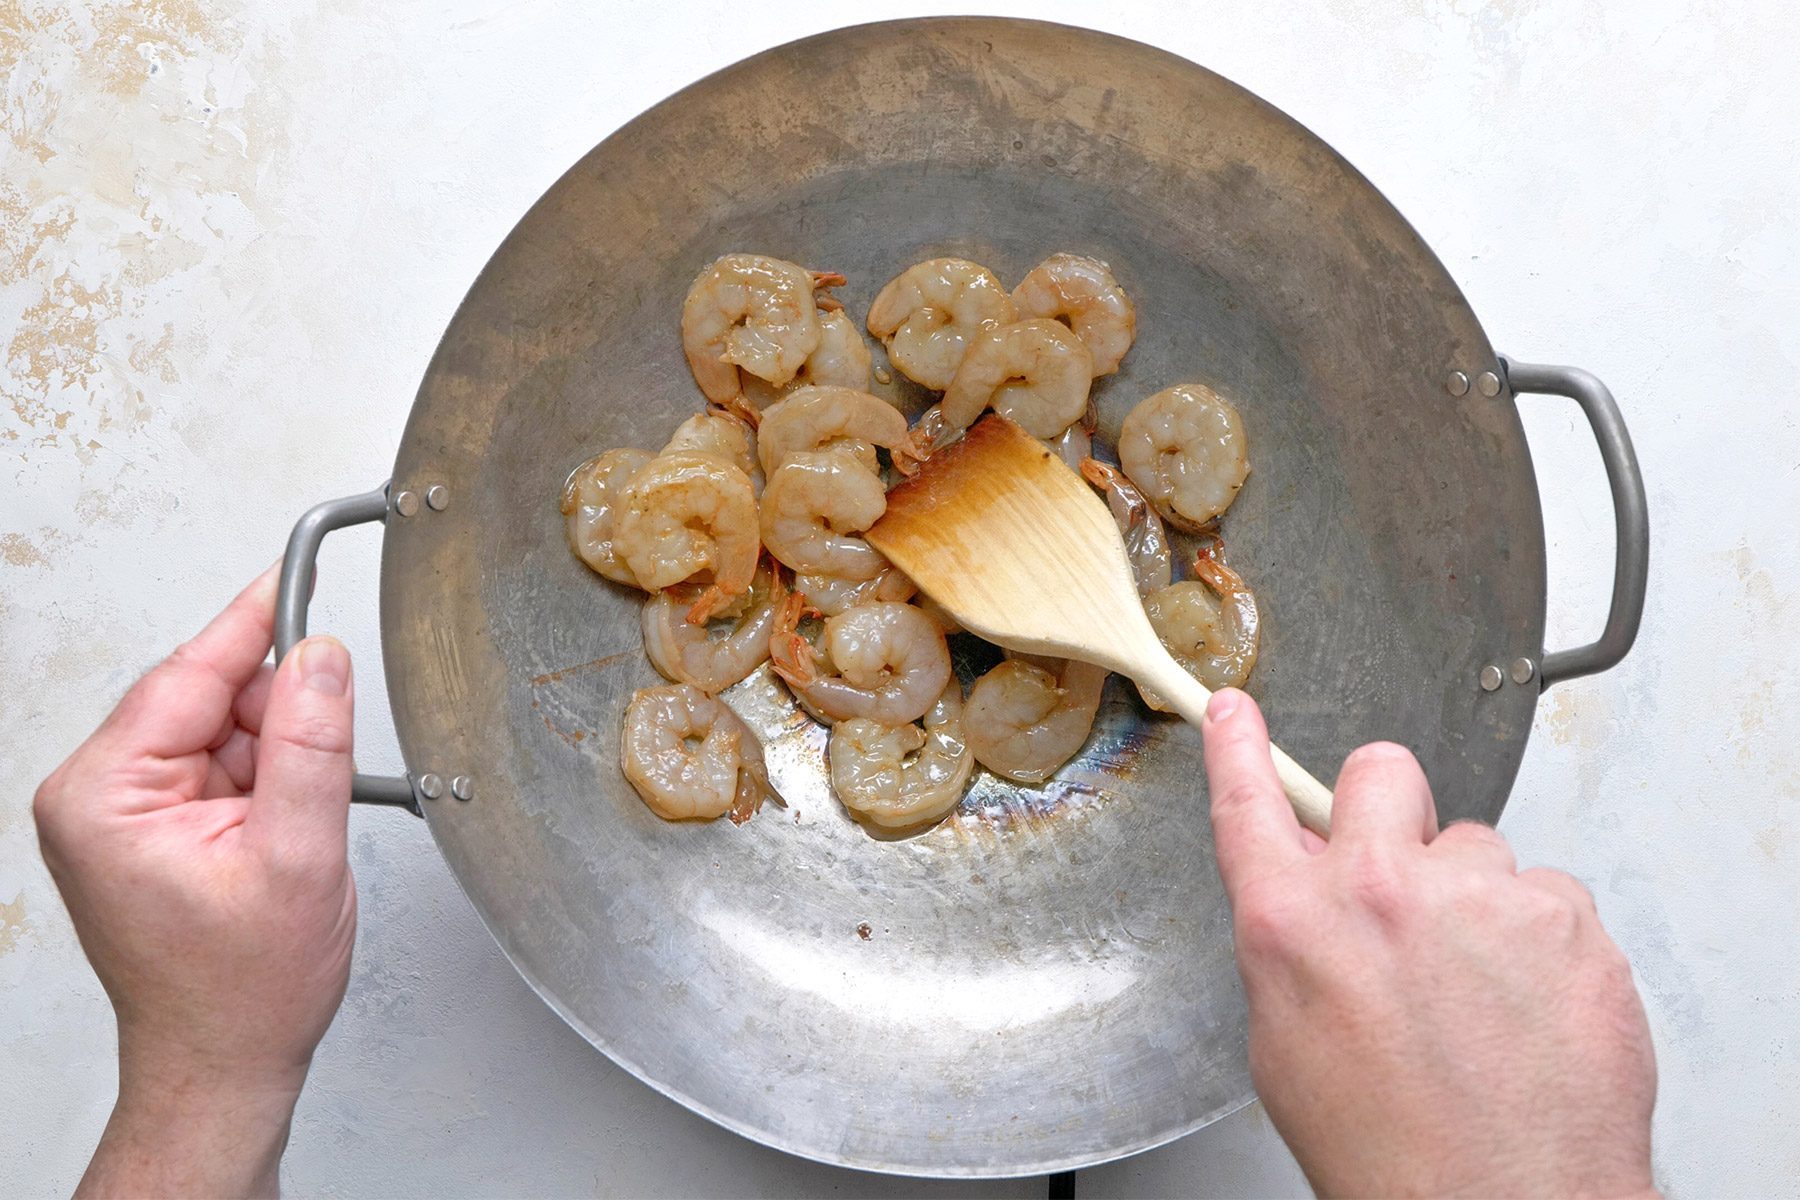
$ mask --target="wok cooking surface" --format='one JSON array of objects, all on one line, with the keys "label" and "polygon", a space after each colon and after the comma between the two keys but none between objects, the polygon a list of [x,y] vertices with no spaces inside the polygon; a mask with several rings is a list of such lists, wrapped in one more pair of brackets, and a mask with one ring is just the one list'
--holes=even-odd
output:
[{"label": "wok cooking surface", "polygon": [[[617,769],[619,717],[633,689],[657,682],[641,651],[637,594],[597,579],[566,548],[555,501],[571,466],[613,445],[655,447],[701,403],[678,344],[679,305],[698,268],[727,250],[765,252],[849,276],[839,294],[859,322],[877,288],[912,261],[948,253],[976,259],[1011,284],[1047,253],[1066,249],[1106,259],[1139,308],[1139,338],[1120,372],[1095,387],[1105,445],[1132,404],[1168,384],[1200,379],[1236,399],[1248,431],[1252,475],[1224,522],[1232,560],[1263,602],[1264,646],[1251,684],[1283,746],[1324,780],[1356,743],[1392,737],[1420,753],[1446,818],[1497,818],[1524,747],[1536,689],[1479,690],[1480,665],[1541,650],[1545,570],[1537,492],[1510,396],[1449,398],[1444,373],[1494,369],[1495,355],[1455,285],[1409,227],[1365,180],[1301,127],[1227,81],[1161,51],[1102,35],[1024,21],[933,19],[847,29],[758,55],[661,103],[588,154],[524,217],[475,284],[426,373],[395,468],[394,488],[447,487],[449,507],[387,522],[381,623],[400,743],[413,769],[474,778],[476,799],[425,806],[442,851],[509,957],[549,1004],[628,1071],[728,1127],[792,1152],[856,1167],[923,1174],[1018,1175],[1092,1163],[1176,1138],[1249,1100],[1244,1011],[1212,849],[1197,731],[1148,713],[1116,679],[1081,758],[1040,789],[980,777],[958,813],[921,837],[879,841],[852,823],[825,786],[823,737],[761,673],[727,697],[763,736],[787,810],[768,808],[746,825],[666,825],[638,801]],[[926,399],[903,382],[885,389],[914,413]]]}]

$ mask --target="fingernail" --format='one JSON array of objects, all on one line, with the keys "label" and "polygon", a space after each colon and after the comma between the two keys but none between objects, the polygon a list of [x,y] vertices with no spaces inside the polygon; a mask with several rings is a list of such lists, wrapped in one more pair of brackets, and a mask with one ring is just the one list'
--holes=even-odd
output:
[{"label": "fingernail", "polygon": [[348,652],[342,644],[328,636],[320,636],[303,641],[298,648],[300,673],[305,684],[309,689],[328,695],[341,696],[346,692],[351,663]]},{"label": "fingernail", "polygon": [[1226,689],[1213,694],[1207,706],[1207,718],[1209,722],[1219,722],[1228,719],[1237,709],[1239,705],[1240,693],[1233,689]]}]

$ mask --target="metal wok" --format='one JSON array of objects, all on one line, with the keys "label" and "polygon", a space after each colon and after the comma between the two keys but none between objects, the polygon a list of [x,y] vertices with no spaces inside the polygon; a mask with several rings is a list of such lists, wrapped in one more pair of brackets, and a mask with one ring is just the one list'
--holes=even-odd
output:
[{"label": "metal wok", "polygon": [[[610,136],[549,190],[498,249],[446,331],[414,403],[389,486],[313,509],[296,528],[283,582],[279,648],[303,636],[312,561],[327,530],[384,520],[380,621],[393,714],[409,777],[358,780],[358,797],[422,812],[453,871],[515,967],[559,1014],[622,1067],[697,1112],[770,1146],[849,1167],[933,1175],[1012,1175],[1087,1165],[1176,1139],[1250,1100],[1244,1007],[1208,828],[1198,735],[1144,710],[1116,680],[1086,751],[1047,786],[1026,789],[983,778],[951,820],[912,840],[875,840],[853,824],[825,789],[822,736],[758,676],[729,698],[763,735],[788,805],[738,827],[665,825],[636,800],[616,765],[624,701],[654,678],[640,651],[637,596],[599,581],[568,553],[554,502],[569,468],[598,448],[657,445],[699,402],[678,346],[678,308],[696,269],[720,253],[747,248],[845,272],[854,315],[900,267],[937,254],[971,256],[1011,282],[1046,253],[1063,248],[1107,259],[1139,306],[1141,334],[1122,371],[1095,390],[1108,445],[1131,404],[1164,385],[1198,377],[1240,398],[1255,470],[1228,518],[1234,561],[1263,598],[1266,626],[1254,688],[1286,748],[1324,779],[1357,743],[1393,737],[1419,753],[1446,819],[1499,817],[1545,684],[1612,665],[1631,645],[1642,604],[1647,539],[1641,482],[1616,407],[1591,375],[1501,360],[1441,263],[1376,189],[1316,137],[1243,89],[1179,57],[1107,35],[1020,20],[934,18],[845,29],[763,53],[685,89]],[[1514,392],[1570,395],[1587,409],[1612,482],[1619,533],[1614,605],[1600,643],[1546,656],[1544,526]]]}]

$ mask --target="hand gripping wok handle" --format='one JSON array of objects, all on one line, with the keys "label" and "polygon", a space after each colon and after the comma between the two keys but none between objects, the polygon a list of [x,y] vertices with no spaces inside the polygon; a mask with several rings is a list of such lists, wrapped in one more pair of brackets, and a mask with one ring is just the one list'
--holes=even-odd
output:
[{"label": "hand gripping wok handle", "polygon": [[[347,526],[385,520],[388,509],[387,484],[370,492],[324,502],[309,509],[297,522],[289,538],[280,573],[275,621],[275,646],[277,663],[307,634],[307,616],[318,553],[326,533]],[[355,774],[350,795],[353,802],[401,807],[421,816],[411,778]]]},{"label": "hand gripping wok handle", "polygon": [[1576,367],[1523,363],[1502,357],[1501,363],[1513,392],[1556,395],[1574,399],[1583,409],[1597,442],[1610,487],[1615,519],[1615,559],[1612,598],[1605,626],[1599,639],[1585,646],[1544,654],[1539,674],[1543,689],[1561,681],[1607,670],[1622,660],[1633,644],[1640,626],[1647,590],[1649,531],[1646,498],[1642,475],[1622,416],[1608,388],[1591,373]]},{"label": "hand gripping wok handle", "polygon": [[[1329,837],[1333,796],[1332,792],[1278,746],[1271,744],[1270,750],[1282,788],[1302,825],[1323,837]],[[1212,692],[1189,674],[1158,646],[1158,661],[1145,661],[1140,671],[1130,673],[1172,705],[1189,724],[1201,729]]]}]

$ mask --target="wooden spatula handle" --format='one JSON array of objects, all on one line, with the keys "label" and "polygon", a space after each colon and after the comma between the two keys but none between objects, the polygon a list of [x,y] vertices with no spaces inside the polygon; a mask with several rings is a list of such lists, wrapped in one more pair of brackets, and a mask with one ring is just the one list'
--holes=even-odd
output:
[{"label": "wooden spatula handle", "polygon": [[[1279,747],[1272,745],[1271,750],[1275,767],[1283,788],[1302,825],[1323,836],[1329,836],[1332,802],[1332,792]],[[1172,705],[1180,715],[1196,728],[1200,728],[1212,692],[1164,654],[1162,663],[1148,664],[1141,674],[1141,681]]]}]

